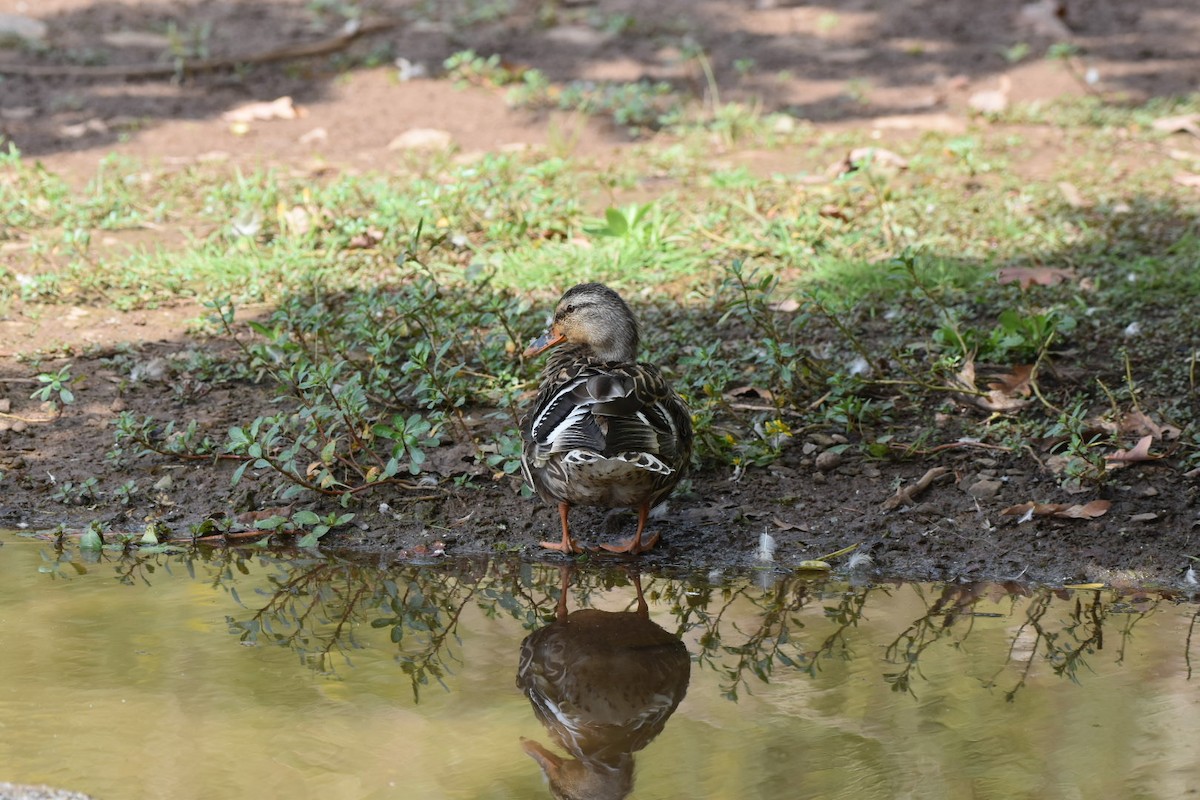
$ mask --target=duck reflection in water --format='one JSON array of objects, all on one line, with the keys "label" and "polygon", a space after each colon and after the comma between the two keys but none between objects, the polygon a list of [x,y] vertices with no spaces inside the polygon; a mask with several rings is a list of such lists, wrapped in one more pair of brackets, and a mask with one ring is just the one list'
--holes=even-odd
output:
[{"label": "duck reflection in water", "polygon": [[634,753],[648,745],[660,732],[685,695],[690,678],[690,657],[684,644],[650,619],[638,576],[633,578],[637,593],[637,611],[617,612],[583,609],[568,614],[566,601],[572,568],[562,567],[562,589],[554,622],[530,634],[522,643],[516,684],[530,700],[535,714],[556,743],[571,756],[561,757],[535,741],[522,739],[522,747],[540,766],[556,799],[593,800],[624,798],[633,790]]}]

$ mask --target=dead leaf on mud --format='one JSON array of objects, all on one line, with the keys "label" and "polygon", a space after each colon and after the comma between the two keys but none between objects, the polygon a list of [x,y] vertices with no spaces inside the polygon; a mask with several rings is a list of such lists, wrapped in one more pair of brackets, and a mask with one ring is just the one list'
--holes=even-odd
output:
[{"label": "dead leaf on mud", "polygon": [[1004,112],[1008,107],[1012,83],[1010,78],[1006,75],[1001,75],[997,88],[978,91],[972,94],[967,101],[969,107],[973,110],[986,115],[995,115]]},{"label": "dead leaf on mud", "polygon": [[293,99],[289,96],[284,96],[272,101],[251,102],[234,108],[221,115],[223,120],[233,123],[247,123],[255,121],[284,120],[296,119],[304,115],[304,109],[293,104]]},{"label": "dead leaf on mud", "polygon": [[777,516],[772,516],[772,522],[779,530],[786,531],[795,531],[808,532],[810,528],[806,525],[787,522],[782,520]]},{"label": "dead leaf on mud", "polygon": [[1002,413],[1009,413],[1019,410],[1029,404],[1032,391],[1031,384],[1033,367],[1024,365],[1014,366],[1011,374],[997,376],[988,384],[989,390],[985,393],[979,394],[975,379],[975,366],[973,361],[967,361],[955,377],[958,383],[965,391],[960,397],[964,400],[988,411]]},{"label": "dead leaf on mud", "polygon": [[1179,427],[1169,424],[1159,424],[1141,410],[1136,409],[1122,415],[1116,422],[1103,419],[1091,421],[1095,426],[1106,431],[1129,435],[1143,436],[1149,435],[1156,439],[1164,441],[1173,441],[1179,438],[1182,432]]},{"label": "dead leaf on mud", "polygon": [[773,393],[768,390],[750,385],[745,385],[727,391],[724,395],[724,399],[731,402],[756,402],[769,404],[773,402]]},{"label": "dead leaf on mud", "polygon": [[1002,285],[1017,282],[1021,289],[1027,289],[1034,285],[1047,286],[1053,286],[1066,281],[1075,280],[1076,274],[1073,270],[1047,267],[1006,267],[998,270],[998,282]]},{"label": "dead leaf on mud", "polygon": [[1159,515],[1154,512],[1145,512],[1136,514],[1129,517],[1129,522],[1149,522],[1159,520]]},{"label": "dead leaf on mud", "polygon": [[1105,461],[1110,464],[1123,464],[1155,460],[1162,457],[1148,453],[1150,446],[1154,438],[1153,435],[1147,434],[1141,438],[1133,448],[1105,456]]},{"label": "dead leaf on mud", "polygon": [[1067,205],[1074,209],[1088,208],[1092,206],[1092,202],[1085,199],[1079,189],[1073,184],[1069,182],[1063,181],[1056,184],[1059,191]]},{"label": "dead leaf on mud", "polygon": [[1200,138],[1200,112],[1160,118],[1154,121],[1151,126],[1154,130],[1167,133],[1187,132]]},{"label": "dead leaf on mud", "polygon": [[1111,508],[1111,502],[1106,500],[1094,500],[1084,504],[1060,504],[1056,503],[1048,504],[1029,502],[1008,507],[999,513],[1003,516],[1021,516],[1020,523],[1036,516],[1049,516],[1058,518],[1091,519],[1103,516]]}]

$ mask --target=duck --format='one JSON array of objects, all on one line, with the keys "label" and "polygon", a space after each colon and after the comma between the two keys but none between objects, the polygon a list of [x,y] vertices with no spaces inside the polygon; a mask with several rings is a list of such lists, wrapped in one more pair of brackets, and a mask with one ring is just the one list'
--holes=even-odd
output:
[{"label": "duck", "polygon": [[543,501],[558,507],[562,540],[539,543],[544,548],[570,554],[585,552],[572,535],[567,515],[574,505],[637,509],[637,530],[630,539],[599,545],[606,552],[635,555],[650,551],[659,542],[660,534],[644,535],[650,511],[667,498],[680,480],[691,459],[693,433],[689,408],[655,365],[637,362],[641,332],[631,309],[616,291],[600,283],[584,283],[567,290],[558,301],[548,328],[525,349],[527,359],[551,351],[540,374],[539,388],[531,408],[520,423],[523,442],[522,463],[524,477]]}]

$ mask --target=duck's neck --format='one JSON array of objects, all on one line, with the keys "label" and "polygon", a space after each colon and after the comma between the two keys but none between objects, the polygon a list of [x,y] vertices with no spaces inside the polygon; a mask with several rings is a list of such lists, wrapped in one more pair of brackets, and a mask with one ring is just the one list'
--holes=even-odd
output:
[{"label": "duck's neck", "polygon": [[627,348],[615,348],[601,349],[585,343],[566,343],[552,349],[545,365],[545,373],[555,373],[567,366],[583,361],[589,361],[603,363],[615,363],[628,364],[636,362],[636,350],[631,350]]}]

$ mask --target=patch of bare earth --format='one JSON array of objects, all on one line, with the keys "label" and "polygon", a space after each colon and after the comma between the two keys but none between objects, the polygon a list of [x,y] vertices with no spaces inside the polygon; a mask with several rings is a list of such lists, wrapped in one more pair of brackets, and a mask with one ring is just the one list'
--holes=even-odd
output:
[{"label": "patch of bare earth", "polygon": [[[769,0],[730,2],[603,0],[554,4],[519,0],[499,19],[461,23],[475,3],[416,4],[393,0],[365,3],[365,19],[398,22],[322,57],[155,79],[98,76],[89,65],[140,67],[162,54],[124,33],[160,35],[169,26],[204,37],[205,57],[247,56],[338,36],[342,20],[322,16],[307,2],[110,2],[44,0],[22,11],[47,23],[45,47],[0,47],[0,71],[28,65],[60,70],[52,75],[8,74],[0,85],[0,133],[53,170],[83,181],[114,151],[170,168],[206,161],[277,165],[301,171],[386,170],[410,154],[388,146],[410,128],[443,130],[461,152],[550,145],[587,157],[620,158],[628,145],[623,131],[572,116],[509,109],[498,92],[429,79],[401,82],[391,66],[342,72],[335,57],[401,56],[436,73],[443,58],[467,47],[541,69],[554,81],[664,79],[701,97],[712,88],[680,46],[692,41],[708,56],[723,100],[754,100],[828,128],[863,130],[864,139],[883,144],[931,130],[966,130],[978,103],[1024,101],[1090,93],[1134,101],[1195,90],[1200,67],[1200,11],[1184,0],[1126,3],[1068,0],[1054,23],[1020,18],[1020,4],[914,0],[863,0],[825,5]],[[762,533],[775,537],[777,562],[787,564],[857,544],[879,573],[912,577],[1019,578],[1040,581],[1176,582],[1197,547],[1197,482],[1169,458],[1130,465],[1097,494],[1112,506],[1097,518],[1001,515],[1003,509],[1028,501],[1073,503],[1052,473],[1021,453],[954,447],[901,462],[823,456],[834,442],[813,436],[792,442],[778,463],[742,475],[702,472],[656,525],[664,541],[644,562],[655,566],[708,568],[752,565]],[[44,527],[103,518],[119,529],[135,529],[156,518],[179,530],[215,512],[252,512],[271,503],[248,487],[229,488],[229,468],[146,456],[118,468],[105,460],[119,412],[199,419],[214,436],[270,408],[267,391],[251,383],[192,386],[185,366],[189,349],[224,345],[189,339],[186,326],[200,314],[195,305],[122,313],[95,306],[17,306],[0,321],[0,471],[4,472],[0,524]],[[556,535],[557,513],[519,495],[513,479],[494,480],[464,447],[435,455],[439,485],[415,497],[373,497],[341,544],[401,553],[442,540],[453,553],[483,553],[499,545],[527,547]],[[30,397],[34,375],[67,362],[87,381],[75,387],[79,400],[56,417]],[[1044,178],[1069,156],[1058,130],[1022,129],[1031,144],[1028,178]],[[109,495],[130,479],[140,490],[126,506],[52,501],[64,483],[91,478]],[[220,115],[247,102],[287,96],[303,113],[238,129]],[[632,518],[579,508],[573,520],[586,543],[616,537],[632,526]],[[1032,58],[1012,66],[1004,55],[1026,42],[1039,54],[1059,37],[1080,49],[1065,62]],[[721,157],[769,170],[793,154],[730,151]],[[901,504],[888,503],[898,489],[916,483],[933,466],[946,472]],[[137,381],[111,360],[120,351],[142,368]],[[18,355],[45,353],[36,370]]]}]

